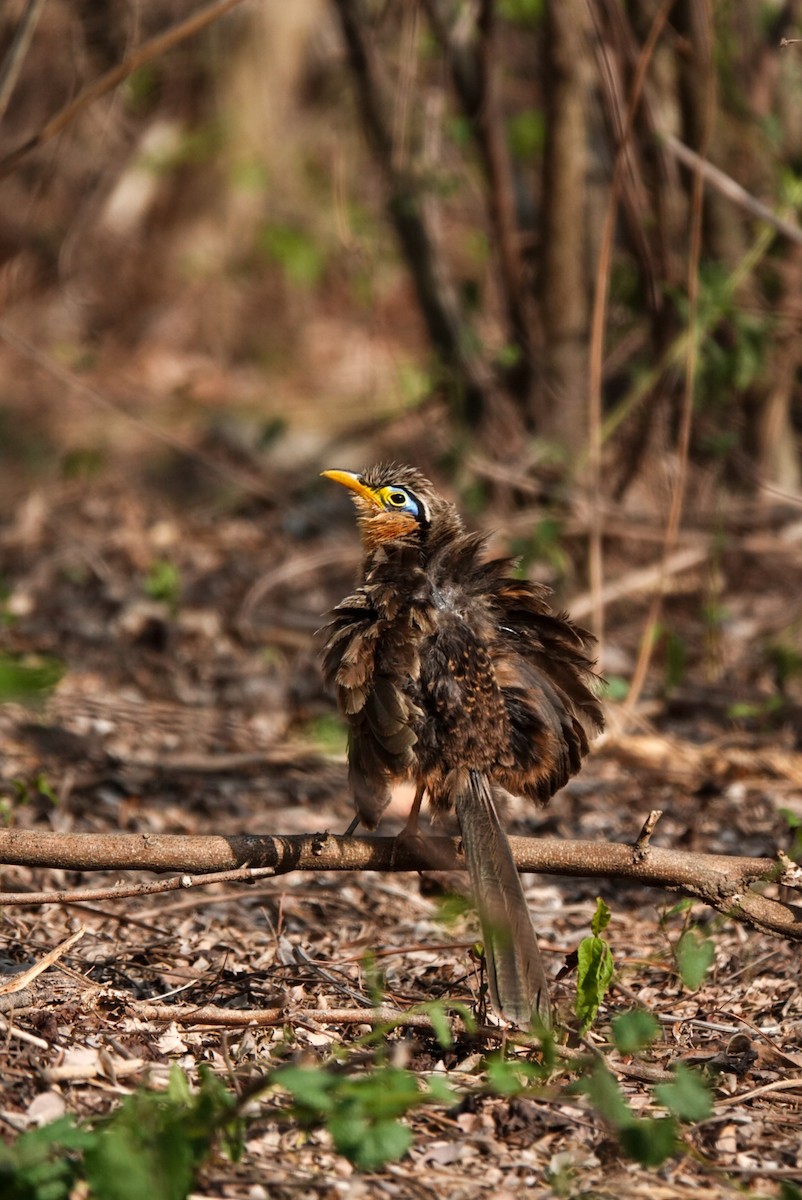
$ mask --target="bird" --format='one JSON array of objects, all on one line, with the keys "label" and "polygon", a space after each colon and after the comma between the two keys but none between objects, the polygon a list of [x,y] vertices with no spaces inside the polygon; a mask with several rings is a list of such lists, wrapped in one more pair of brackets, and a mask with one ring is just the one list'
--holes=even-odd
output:
[{"label": "bird", "polygon": [[456,507],[415,467],[385,462],[362,471],[326,470],[321,475],[349,489],[355,504],[363,554],[361,576],[354,590],[333,609],[323,632],[323,676],[334,691],[347,725],[349,782],[359,820],[369,831],[377,828],[396,781],[413,781],[416,790],[404,836],[416,836],[419,810],[425,795],[435,820],[454,810],[482,931],[491,1004],[498,1017],[525,1029],[549,1026],[551,1017],[548,977],[509,842],[499,816],[499,805],[509,793],[543,804],[578,770],[594,734],[602,728],[601,680],[594,668],[592,636],[550,605],[548,587],[514,576],[515,560],[488,556],[485,534],[468,531]]}]

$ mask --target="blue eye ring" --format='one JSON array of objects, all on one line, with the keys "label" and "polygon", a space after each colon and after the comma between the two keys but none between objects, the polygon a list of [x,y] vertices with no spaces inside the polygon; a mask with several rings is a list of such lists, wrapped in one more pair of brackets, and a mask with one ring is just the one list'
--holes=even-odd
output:
[{"label": "blue eye ring", "polygon": [[421,507],[417,499],[405,489],[398,486],[389,485],[381,489],[378,494],[382,504],[386,511],[409,514],[417,520],[421,519]]}]

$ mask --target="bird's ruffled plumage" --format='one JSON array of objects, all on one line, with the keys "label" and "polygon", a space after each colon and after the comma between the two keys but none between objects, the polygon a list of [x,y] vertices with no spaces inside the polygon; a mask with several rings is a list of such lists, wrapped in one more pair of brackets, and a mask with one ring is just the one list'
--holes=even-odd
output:
[{"label": "bird's ruffled plumage", "polygon": [[[492,821],[492,790],[497,787],[544,804],[580,766],[591,735],[603,725],[590,635],[549,606],[547,588],[513,577],[511,560],[487,559],[484,536],[466,531],[457,511],[416,469],[393,464],[372,468],[358,478],[370,490],[395,485],[409,490],[421,504],[421,520],[395,540],[376,533],[384,515],[378,507],[366,514],[366,500],[357,497],[365,554],[362,579],[355,591],[337,606],[325,631],[324,675],[336,692],[348,723],[350,778],[358,813],[368,828],[375,828],[389,800],[392,781],[408,778],[425,788],[434,809],[441,812],[457,804],[465,838],[465,820]],[[498,885],[506,896],[510,887],[509,866],[496,851]],[[509,962],[498,977],[523,969]],[[520,1019],[520,999],[506,1003]],[[469,829],[467,839],[475,850],[480,843]]]}]

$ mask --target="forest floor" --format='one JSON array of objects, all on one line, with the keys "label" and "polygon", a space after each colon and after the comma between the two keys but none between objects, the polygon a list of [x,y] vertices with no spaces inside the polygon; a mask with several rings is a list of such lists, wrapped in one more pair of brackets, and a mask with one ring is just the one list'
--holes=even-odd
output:
[{"label": "forest floor", "polygon": [[[528,897],[552,973],[558,1017],[570,1026],[575,982],[571,959],[602,895],[613,912],[608,930],[617,975],[585,1044],[604,1058],[637,1117],[662,1114],[654,1088],[678,1062],[708,1071],[714,1099],[710,1116],[685,1124],[679,1149],[655,1170],[628,1157],[589,1096],[567,1088],[577,1071],[560,1058],[550,1082],[514,1096],[483,1086],[485,1055],[499,1050],[499,1031],[480,1014],[480,969],[470,950],[478,930],[470,910],[446,921],[444,895],[463,886],[459,875],[293,873],[247,886],[232,883],[131,899],[0,908],[0,980],[33,965],[82,925],[87,932],[0,1017],[0,1128],[4,1140],[67,1112],[83,1118],[107,1111],[139,1085],[163,1086],[174,1062],[194,1077],[203,1062],[235,1089],[282,1062],[324,1063],[343,1053],[356,1070],[375,1064],[359,1010],[375,1003],[375,968],[381,970],[383,1001],[402,1011],[430,1001],[458,1002],[483,1018],[445,1047],[425,1028],[397,1028],[382,1038],[391,1062],[446,1079],[463,1093],[461,1104],[415,1106],[406,1118],[414,1139],[403,1159],[363,1173],[334,1149],[330,1129],[301,1129],[277,1092],[253,1107],[238,1164],[217,1153],[200,1171],[198,1197],[509,1197],[522,1194],[603,1196],[792,1195],[802,1182],[802,1001],[799,945],[746,927],[698,903],[677,908],[678,895],[612,881],[527,876]],[[320,466],[356,466],[364,445],[291,473],[267,462],[262,495],[220,494],[175,459],[158,479],[137,468],[38,482],[7,511],[0,527],[5,652],[63,664],[64,676],[38,707],[7,703],[0,711],[0,801],[5,824],[21,830],[203,834],[343,832],[350,819],[342,730],[321,681],[314,631],[354,578],[359,550],[347,498],[315,480]],[[653,843],[677,849],[770,857],[793,846],[795,821],[802,821],[802,732],[799,643],[802,524],[797,510],[779,505],[730,513],[715,534],[686,530],[679,548],[701,547],[697,561],[671,575],[645,698],[626,733],[610,701],[609,729],[576,778],[541,813],[515,801],[507,819],[514,833],[631,843],[651,809],[663,810]],[[649,603],[629,573],[660,560],[659,523],[619,516],[608,549],[608,577],[625,585],[606,607],[605,671],[611,676],[631,674]],[[75,889],[142,880],[130,874],[4,867],[1,890]],[[654,1014],[662,1033],[638,1058],[621,1054],[610,1042],[610,1019],[635,1007]],[[714,961],[697,991],[682,986],[674,949],[689,924],[713,941]],[[499,550],[538,521],[520,495],[475,517],[496,530]],[[210,1011],[278,1010],[274,1024],[226,1027]],[[537,1062],[537,1045],[509,1039],[511,1059]],[[581,553],[580,519],[566,532],[565,555]],[[402,803],[381,830],[400,828]],[[413,428],[404,452],[415,454]]]}]

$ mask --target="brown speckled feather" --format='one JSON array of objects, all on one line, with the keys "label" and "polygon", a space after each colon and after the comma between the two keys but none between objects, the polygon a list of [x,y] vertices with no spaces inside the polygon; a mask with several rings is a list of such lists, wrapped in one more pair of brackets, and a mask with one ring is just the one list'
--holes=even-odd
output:
[{"label": "brown speckled feather", "polygon": [[546,980],[518,876],[493,801],[494,786],[544,803],[579,767],[591,734],[603,725],[588,635],[548,605],[546,588],[512,577],[509,560],[484,560],[484,538],[466,531],[455,509],[413,468],[392,465],[372,469],[359,476],[332,475],[354,490],[365,554],[361,584],[334,611],[325,632],[324,676],[335,689],[349,728],[349,772],[357,811],[368,828],[375,828],[389,800],[392,781],[409,778],[424,788],[436,812],[455,807],[482,922],[494,1004],[507,1018],[527,1025],[534,1009],[544,1020],[549,1016]]}]

